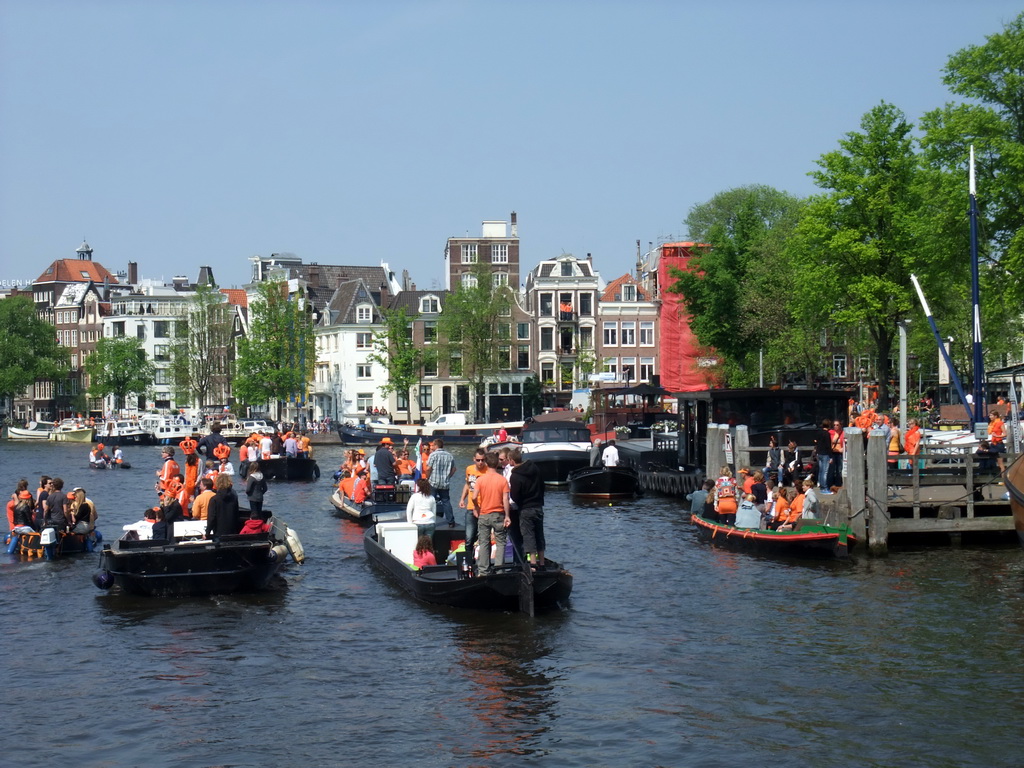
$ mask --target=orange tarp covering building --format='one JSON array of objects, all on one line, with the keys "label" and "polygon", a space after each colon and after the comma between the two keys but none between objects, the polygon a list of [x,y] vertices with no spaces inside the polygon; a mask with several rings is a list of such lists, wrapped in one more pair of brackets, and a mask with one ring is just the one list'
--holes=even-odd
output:
[{"label": "orange tarp covering building", "polygon": [[689,263],[695,242],[663,243],[657,269],[658,293],[661,300],[660,321],[660,355],[661,385],[666,389],[673,392],[701,391],[709,388],[706,370],[700,367],[699,362],[702,357],[700,345],[690,329],[689,320],[681,294],[668,292],[667,288],[676,282],[671,272],[673,268],[685,271],[689,269]]}]

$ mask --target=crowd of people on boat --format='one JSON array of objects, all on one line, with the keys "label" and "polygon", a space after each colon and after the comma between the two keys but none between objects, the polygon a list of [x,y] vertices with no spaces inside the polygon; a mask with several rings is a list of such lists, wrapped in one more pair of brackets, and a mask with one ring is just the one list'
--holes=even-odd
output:
[{"label": "crowd of people on boat", "polygon": [[77,486],[66,492],[63,478],[42,475],[34,493],[29,490],[29,481],[25,477],[19,480],[6,506],[10,533],[19,535],[39,533],[51,528],[57,535],[72,534],[94,537],[98,515],[96,505],[88,496],[84,488]]},{"label": "crowd of people on boat", "polygon": [[[464,512],[465,536],[464,555],[467,571],[485,575],[504,565],[509,541],[516,562],[528,562],[534,567],[544,567],[544,485],[538,468],[524,457],[519,446],[503,446],[497,450],[476,449],[472,465],[467,467],[458,506]],[[340,495],[358,505],[373,504],[375,498],[395,499],[395,488],[403,484],[411,490],[406,508],[406,521],[416,525],[420,539],[414,559],[415,567],[436,564],[430,543],[438,526],[456,527],[457,523],[451,497],[452,483],[457,473],[454,457],[445,448],[441,437],[420,445],[416,461],[411,457],[408,439],[398,450],[390,437],[382,437],[372,457],[368,457],[364,448],[348,451],[338,473]]]}]

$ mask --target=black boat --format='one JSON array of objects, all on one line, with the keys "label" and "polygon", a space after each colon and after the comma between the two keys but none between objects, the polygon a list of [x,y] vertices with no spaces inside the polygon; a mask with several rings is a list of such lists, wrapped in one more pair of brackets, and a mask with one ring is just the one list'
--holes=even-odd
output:
[{"label": "black boat", "polygon": [[582,498],[605,499],[632,498],[641,494],[639,473],[631,467],[587,467],[573,472],[569,475],[569,490],[572,495]]},{"label": "black boat", "polygon": [[399,486],[398,488],[379,488],[374,490],[372,503],[358,504],[335,488],[330,498],[335,517],[352,520],[364,526],[370,525],[376,519],[381,522],[402,521],[406,520],[406,510],[411,491],[408,487]]},{"label": "black boat", "polygon": [[567,484],[570,473],[591,466],[591,434],[589,428],[571,414],[559,412],[536,417],[523,430],[521,448],[523,455],[537,466],[543,480],[547,484]]},{"label": "black boat", "polygon": [[282,456],[259,460],[265,480],[281,480],[285,481],[314,480],[320,478],[320,472],[318,464],[314,459]]},{"label": "black boat", "polygon": [[794,529],[789,531],[779,531],[750,528],[740,528],[711,521],[699,515],[693,515],[690,520],[698,526],[698,538],[704,541],[738,549],[788,556],[807,556],[831,558],[845,558],[858,542],[849,526],[837,526],[825,525],[821,521],[809,519],[798,520]]},{"label": "black boat", "polygon": [[417,526],[403,522],[375,523],[364,534],[364,547],[371,561],[385,572],[414,597],[425,602],[467,609],[518,611],[533,615],[535,610],[560,607],[571,594],[573,578],[571,574],[554,561],[547,560],[545,565],[536,570],[517,564],[509,564],[496,569],[494,574],[483,576],[469,575],[462,552],[458,552],[455,564],[446,564],[447,558],[465,538],[464,528],[438,527],[434,535],[434,546],[439,565],[415,569],[411,564],[417,537]]},{"label": "black boat", "polygon": [[94,584],[103,590],[116,586],[127,593],[154,596],[181,596],[229,593],[239,591],[252,591],[264,588],[281,567],[288,556],[301,563],[304,558],[302,547],[296,534],[282,522],[271,519],[273,527],[269,534],[227,535],[210,540],[202,538],[205,521],[192,521],[175,524],[175,533],[186,532],[169,541],[140,539],[137,530],[128,531],[115,543],[115,548],[105,545],[101,553],[99,570],[93,577]]}]

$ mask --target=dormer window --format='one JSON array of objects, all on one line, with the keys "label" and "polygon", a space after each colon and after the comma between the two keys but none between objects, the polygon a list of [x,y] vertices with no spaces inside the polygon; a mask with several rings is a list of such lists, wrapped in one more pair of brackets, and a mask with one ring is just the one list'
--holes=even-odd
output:
[{"label": "dormer window", "polygon": [[437,296],[425,296],[420,299],[420,314],[435,314],[439,313],[439,302]]},{"label": "dormer window", "polygon": [[372,306],[369,304],[361,304],[356,306],[356,319],[357,323],[368,323],[372,322]]},{"label": "dormer window", "polygon": [[569,277],[573,276],[573,267],[572,262],[567,260],[561,263],[561,276]]},{"label": "dormer window", "polygon": [[621,286],[622,290],[622,300],[624,301],[633,302],[637,300],[636,286],[632,284],[624,284]]}]

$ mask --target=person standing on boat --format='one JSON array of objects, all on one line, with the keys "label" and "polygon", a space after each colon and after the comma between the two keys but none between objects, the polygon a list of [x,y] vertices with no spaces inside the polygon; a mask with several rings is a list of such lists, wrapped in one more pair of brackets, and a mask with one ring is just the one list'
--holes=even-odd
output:
[{"label": "person standing on boat", "polygon": [[261,466],[259,462],[255,462],[250,465],[249,473],[246,479],[245,489],[245,493],[249,502],[251,512],[257,516],[260,520],[267,520],[263,513],[263,506],[264,496],[268,489],[267,483],[261,470]]},{"label": "person standing on boat", "polygon": [[[437,504],[438,513],[443,516],[450,528],[455,526],[454,512],[450,501],[450,482],[455,473],[454,457],[444,449],[444,444],[442,438],[437,438],[432,441],[433,448],[427,461],[426,468],[426,474],[434,493]],[[497,455],[495,455],[495,465],[497,465]]]},{"label": "person standing on boat", "polygon": [[298,443],[291,431],[286,433],[283,443],[283,447],[285,455],[290,458],[298,458]]},{"label": "person standing on boat", "polygon": [[830,431],[832,425],[831,420],[826,418],[822,420],[820,428],[815,435],[814,446],[818,461],[818,485],[822,488],[827,488],[829,471],[832,459],[832,435]]},{"label": "person standing on boat", "polygon": [[505,547],[507,539],[507,528],[511,525],[509,494],[509,484],[498,470],[498,454],[490,452],[485,455],[485,463],[488,469],[484,475],[477,479],[474,502],[477,514],[479,546],[479,556],[477,560],[477,575],[485,575],[492,572],[490,545],[492,534],[496,545],[494,566],[504,566]]},{"label": "person standing on boat", "polygon": [[160,494],[166,491],[170,485],[171,481],[179,474],[179,467],[174,458],[174,451],[173,447],[167,446],[162,449],[163,466],[156,473],[158,478],[157,489]]},{"label": "person standing on boat", "polygon": [[216,494],[210,501],[208,511],[206,533],[207,537],[211,535],[218,536],[237,534],[240,530],[238,497],[233,488],[231,478],[225,475],[218,475],[214,485]]},{"label": "person standing on boat", "polygon": [[208,520],[208,510],[210,501],[215,495],[213,488],[213,481],[209,478],[204,477],[200,480],[198,485],[199,493],[193,502],[192,507],[192,520]]},{"label": "person standing on boat", "polygon": [[410,497],[406,507],[407,522],[417,525],[418,537],[427,536],[432,540],[436,527],[436,510],[437,506],[430,483],[426,480],[422,479],[416,481],[416,490]]},{"label": "person standing on boat", "polygon": [[390,437],[382,437],[373,458],[373,462],[376,472],[376,481],[378,485],[386,485],[393,486],[397,485],[397,475],[395,466],[397,461],[392,449],[392,441]]},{"label": "person standing on boat", "polygon": [[207,459],[219,458],[216,449],[221,445],[227,447],[225,438],[221,435],[222,427],[221,422],[214,422],[210,428],[210,433],[199,440],[196,447],[196,451]]},{"label": "person standing on boat", "polygon": [[70,515],[68,511],[68,503],[67,494],[63,491],[64,481],[59,477],[55,477],[50,480],[50,492],[45,504],[45,511],[43,523],[44,528],[50,527],[60,531],[66,530],[70,521]]},{"label": "person standing on boat", "polygon": [[50,477],[42,474],[36,494],[35,512],[33,521],[35,530],[41,530],[46,510],[46,502],[49,496],[51,488]]},{"label": "person standing on boat", "polygon": [[510,457],[512,468],[510,483],[510,500],[514,499],[518,509],[520,535],[513,539],[524,556],[534,565],[540,567],[544,565],[544,554],[546,543],[544,533],[544,482],[538,469],[532,461],[524,461],[521,449],[517,447],[511,450]]},{"label": "person standing on boat", "polygon": [[735,523],[737,508],[737,484],[728,465],[723,465],[720,470],[720,476],[715,484],[715,511],[719,522],[726,525],[731,525]]},{"label": "person standing on boat", "polygon": [[473,462],[465,471],[465,484],[459,502],[459,507],[466,509],[465,520],[465,551],[467,559],[472,566],[475,560],[474,549],[477,542],[477,519],[475,513],[475,488],[477,480],[486,473],[487,469],[485,461],[486,451],[482,448],[478,448],[475,453]]},{"label": "person standing on boat", "polygon": [[611,439],[607,443],[604,449],[601,460],[604,467],[609,468],[613,468],[619,466],[619,454],[615,444],[615,440]]}]

